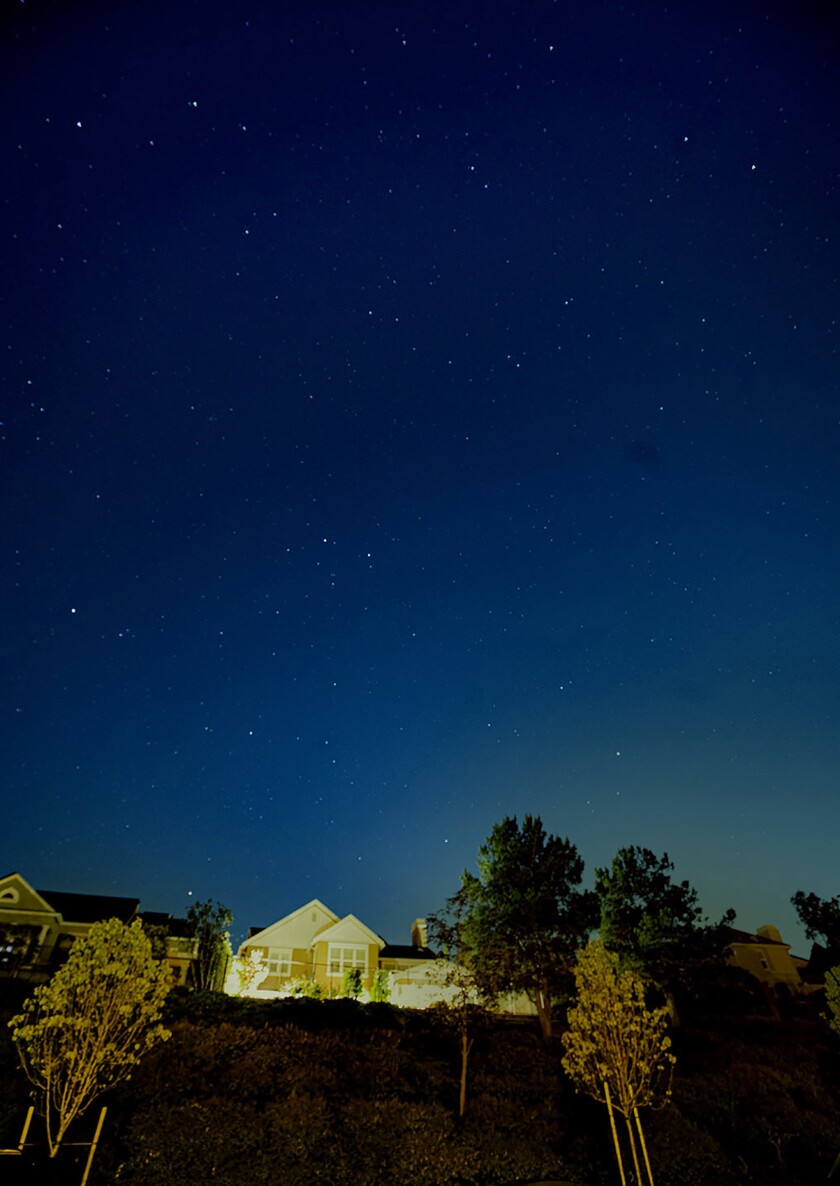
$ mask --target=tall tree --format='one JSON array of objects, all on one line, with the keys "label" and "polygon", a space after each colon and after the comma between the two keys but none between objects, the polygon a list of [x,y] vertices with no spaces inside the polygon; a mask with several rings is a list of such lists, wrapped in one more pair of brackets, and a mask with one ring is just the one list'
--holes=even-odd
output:
[{"label": "tall tree", "polygon": [[561,1036],[565,1052],[561,1063],[578,1090],[605,1104],[609,1110],[616,1155],[623,1183],[625,1178],[619,1142],[612,1115],[613,1107],[624,1116],[637,1182],[641,1182],[639,1147],[651,1186],[653,1181],[644,1141],[638,1109],[667,1102],[675,1060],[667,1033],[666,1008],[647,1008],[643,981],[632,969],[621,970],[619,956],[607,950],[602,941],[594,941],[579,954],[575,975],[578,1000],[568,1014],[568,1031]]},{"label": "tall tree", "polygon": [[660,857],[647,848],[632,846],[619,850],[609,868],[595,869],[595,884],[600,906],[599,936],[607,948],[618,955],[622,964],[656,983],[666,993],[673,1022],[678,1020],[673,990],[688,978],[689,968],[693,979],[700,964],[723,963],[727,940],[725,928],[734,920],[734,911],[728,910],[718,924],[710,924],[703,914],[696,891],[688,881],[673,881],[674,866],[666,853]]},{"label": "tall tree", "polygon": [[507,817],[495,826],[478,853],[478,876],[465,870],[457,900],[462,919],[460,935],[464,960],[468,960],[485,997],[511,992],[524,992],[535,1007],[544,1037],[552,1034],[552,1003],[570,995],[575,954],[597,923],[597,899],[592,892],[579,889],[584,866],[575,846],[569,840],[546,834],[540,817],[525,815],[521,828],[515,817]]},{"label": "tall tree", "polygon": [[226,907],[211,900],[204,902],[198,901],[190,905],[187,912],[191,935],[196,941],[197,951],[191,967],[191,984],[197,991],[220,991],[224,983],[231,957],[229,930],[233,920],[232,912]]},{"label": "tall tree", "polygon": [[24,1072],[40,1093],[40,1104],[45,1118],[50,1157],[54,1157],[70,1123],[87,1109],[97,1096],[128,1077],[146,1049],[170,1035],[158,1022],[170,985],[168,968],[154,958],[149,940],[139,919],[128,925],[113,919],[95,924],[72,947],[66,963],[23,1004],[23,1012],[9,1022]]}]

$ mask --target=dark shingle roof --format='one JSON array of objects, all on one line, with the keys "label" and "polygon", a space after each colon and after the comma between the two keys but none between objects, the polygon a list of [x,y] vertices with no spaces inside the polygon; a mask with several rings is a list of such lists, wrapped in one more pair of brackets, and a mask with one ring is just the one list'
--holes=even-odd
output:
[{"label": "dark shingle roof", "polygon": [[417,959],[417,960],[437,958],[434,952],[428,947],[421,947],[410,945],[395,945],[387,944],[380,950],[379,958]]},{"label": "dark shingle roof", "polygon": [[116,918],[126,922],[135,917],[140,899],[44,890],[38,889],[38,894],[54,909],[60,913],[66,923],[91,923]]}]

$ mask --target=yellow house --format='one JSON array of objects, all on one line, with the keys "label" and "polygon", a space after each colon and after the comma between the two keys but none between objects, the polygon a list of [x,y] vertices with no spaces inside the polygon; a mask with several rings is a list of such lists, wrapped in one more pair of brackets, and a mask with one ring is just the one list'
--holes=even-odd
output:
[{"label": "yellow house", "polygon": [[[285,995],[294,981],[311,980],[326,994],[340,993],[347,970],[360,970],[363,989],[370,990],[377,971],[391,972],[428,963],[436,958],[425,945],[425,937],[416,922],[412,934],[412,946],[393,947],[352,913],[340,918],[319,900],[314,899],[265,929],[252,929],[236,953],[240,959],[258,953],[265,974],[254,982],[253,995],[266,996]],[[235,977],[231,984],[232,992],[237,990]]]},{"label": "yellow house", "polygon": [[744,969],[778,995],[801,993],[805,989],[798,969],[805,963],[790,954],[790,945],[782,941],[779,931],[775,926],[768,924],[758,928],[754,934],[730,928],[729,963]]}]

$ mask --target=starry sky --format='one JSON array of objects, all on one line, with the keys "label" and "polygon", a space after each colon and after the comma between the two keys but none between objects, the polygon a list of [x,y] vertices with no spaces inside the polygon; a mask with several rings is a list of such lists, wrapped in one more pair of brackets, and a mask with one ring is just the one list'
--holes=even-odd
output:
[{"label": "starry sky", "polygon": [[0,457],[0,767],[5,805],[0,864],[41,887],[140,897],[143,908],[182,913],[191,899],[218,898],[235,912],[234,939],[317,896],[340,915],[352,912],[392,943],[409,942],[411,921],[440,907],[498,819],[530,812],[577,845],[591,874],[628,843],[668,852],[711,916],[733,905],[745,930],[770,922],[806,953],[789,899],[797,889],[835,895],[840,814],[840,399],[837,358],[838,240],[836,28],[817,4],[583,0],[303,3],[131,0],[73,5],[25,0],[1,16]]}]

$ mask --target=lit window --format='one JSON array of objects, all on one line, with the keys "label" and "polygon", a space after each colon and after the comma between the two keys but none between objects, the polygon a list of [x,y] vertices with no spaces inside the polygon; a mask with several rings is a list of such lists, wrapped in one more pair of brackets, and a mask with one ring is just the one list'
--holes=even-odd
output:
[{"label": "lit window", "polygon": [[348,946],[337,943],[330,943],[328,955],[328,967],[330,976],[343,976],[344,972],[350,969],[360,969],[364,974],[367,970],[367,963],[368,949],[363,946]]},{"label": "lit window", "polygon": [[277,976],[288,977],[291,975],[291,949],[269,948],[268,953],[268,974]]}]

